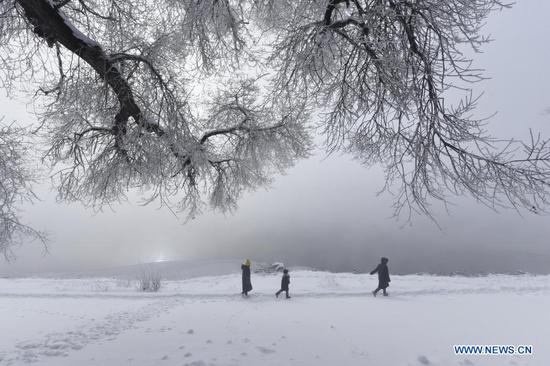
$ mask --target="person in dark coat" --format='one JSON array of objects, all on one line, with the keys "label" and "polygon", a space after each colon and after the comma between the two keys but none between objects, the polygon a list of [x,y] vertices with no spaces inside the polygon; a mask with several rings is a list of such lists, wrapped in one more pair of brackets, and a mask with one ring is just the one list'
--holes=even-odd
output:
[{"label": "person in dark coat", "polygon": [[251,260],[247,259],[244,264],[241,265],[242,273],[242,295],[247,296],[248,296],[248,292],[252,290],[251,277],[251,273],[250,269],[251,265]]},{"label": "person in dark coat", "polygon": [[378,272],[378,279],[379,283],[377,288],[372,292],[375,297],[377,295],[378,291],[383,290],[383,295],[388,296],[386,289],[389,285],[390,280],[389,271],[387,264],[389,260],[385,257],[381,257],[381,263],[377,265],[377,266],[370,274],[372,275]]},{"label": "person in dark coat", "polygon": [[283,274],[281,281],[281,289],[277,292],[276,293],[276,297],[278,297],[279,296],[281,292],[285,291],[286,293],[286,298],[288,299],[290,298],[289,293],[290,275],[289,277],[288,270],[286,269],[284,269]]}]

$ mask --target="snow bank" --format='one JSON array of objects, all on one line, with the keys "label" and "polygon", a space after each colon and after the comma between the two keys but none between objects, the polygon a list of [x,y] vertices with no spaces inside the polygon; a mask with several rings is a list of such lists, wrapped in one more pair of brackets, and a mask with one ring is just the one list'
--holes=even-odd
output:
[{"label": "snow bank", "polygon": [[[0,336],[0,365],[22,365],[32,361],[45,366],[84,365],[195,365],[389,365],[550,365],[550,353],[546,347],[550,340],[548,309],[550,305],[550,276],[527,276],[495,275],[475,278],[431,276],[392,276],[390,296],[373,298],[370,292],[376,285],[376,276],[309,271],[291,271],[291,300],[275,299],[274,293],[280,285],[280,274],[253,274],[254,291],[248,299],[240,297],[240,273],[166,281],[160,293],[146,294],[137,292],[131,281],[111,278],[51,279],[0,279],[0,319],[3,329]],[[456,356],[453,351],[454,344],[528,344],[534,347],[533,355],[481,356]]]}]

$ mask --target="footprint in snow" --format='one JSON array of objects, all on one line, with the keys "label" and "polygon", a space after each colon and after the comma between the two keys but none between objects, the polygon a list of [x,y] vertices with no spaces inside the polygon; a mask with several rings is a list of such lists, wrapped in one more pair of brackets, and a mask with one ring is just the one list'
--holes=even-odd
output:
[{"label": "footprint in snow", "polygon": [[191,334],[189,335],[194,334],[194,330],[193,329],[189,329],[187,332],[187,334]]},{"label": "footprint in snow", "polygon": [[189,363],[185,363],[184,366],[206,366],[206,363],[204,361],[200,360],[196,361],[193,361]]},{"label": "footprint in snow", "polygon": [[424,365],[429,365],[431,364],[429,360],[426,356],[422,355],[421,355],[417,357],[418,362],[419,362]]},{"label": "footprint in snow", "polygon": [[187,358],[192,356],[192,353],[188,352],[184,354],[184,358],[185,356]]},{"label": "footprint in snow", "polygon": [[209,339],[205,342],[208,344],[212,344],[213,343],[212,340]]},{"label": "footprint in snow", "polygon": [[250,343],[250,339],[246,338],[244,338],[243,341],[245,343]]},{"label": "footprint in snow", "polygon": [[257,347],[256,347],[261,353],[266,354],[272,354],[276,352],[275,350],[265,347],[259,346]]},{"label": "footprint in snow", "polygon": [[161,360],[166,361],[164,360],[168,360],[168,356],[166,355],[162,357]]}]

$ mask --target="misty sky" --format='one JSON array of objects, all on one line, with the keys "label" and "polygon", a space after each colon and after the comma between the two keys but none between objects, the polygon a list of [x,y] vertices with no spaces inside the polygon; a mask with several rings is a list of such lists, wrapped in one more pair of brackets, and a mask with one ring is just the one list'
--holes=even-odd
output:
[{"label": "misty sky", "polygon": [[[414,217],[412,224],[392,218],[392,196],[386,193],[376,196],[383,183],[381,169],[364,168],[346,156],[325,156],[320,152],[306,161],[300,162],[284,176],[276,177],[271,189],[248,193],[241,201],[239,209],[232,215],[206,213],[183,226],[184,215],[178,219],[169,212],[154,205],[140,206],[137,201],[119,205],[98,214],[79,206],[55,203],[55,194],[47,185],[36,187],[41,200],[24,209],[25,222],[50,233],[49,254],[37,243],[26,244],[16,251],[18,259],[10,264],[0,260],[0,273],[27,273],[45,271],[72,271],[154,261],[202,258],[251,258],[255,260],[282,261],[290,265],[303,265],[334,270],[370,270],[382,255],[390,257],[390,269],[395,273],[430,272],[528,271],[550,273],[550,216],[520,215],[513,211],[494,212],[466,198],[454,198],[449,214],[435,209],[441,229],[424,217]],[[476,114],[482,117],[498,112],[489,122],[489,130],[497,137],[528,138],[529,129],[550,137],[550,76],[548,65],[550,58],[550,24],[547,19],[550,3],[546,0],[519,1],[514,8],[492,15],[485,29],[496,41],[484,47],[484,53],[476,56],[476,65],[485,69],[490,79],[474,86],[476,92],[485,92]],[[25,105],[8,100],[0,95],[0,115],[5,115],[7,121],[16,119],[27,124],[33,117],[25,112]]]}]

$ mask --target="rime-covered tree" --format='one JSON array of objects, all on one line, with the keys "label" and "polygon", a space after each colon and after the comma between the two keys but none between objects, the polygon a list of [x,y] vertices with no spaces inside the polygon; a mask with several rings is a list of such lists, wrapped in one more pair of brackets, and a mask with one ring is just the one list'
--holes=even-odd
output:
[{"label": "rime-covered tree", "polygon": [[[265,5],[264,11],[273,31],[279,35],[273,45],[274,51],[271,59],[276,66],[275,89],[296,95],[304,94],[322,108],[320,125],[325,134],[328,151],[343,150],[355,155],[364,165],[381,164],[385,169],[387,189],[396,188],[395,213],[400,214],[404,209],[430,215],[430,200],[434,199],[446,202],[450,194],[458,195],[469,194],[482,203],[494,208],[505,206],[540,212],[547,206],[550,189],[550,151],[548,141],[533,135],[528,143],[512,140],[501,140],[490,137],[484,127],[485,121],[471,118],[478,98],[472,96],[469,84],[482,80],[483,74],[472,66],[472,60],[465,56],[469,48],[475,52],[489,40],[481,34],[481,28],[489,14],[509,6],[497,0],[329,0],[325,1],[272,1]],[[463,93],[463,99],[453,105],[448,98]]]},{"label": "rime-covered tree", "polygon": [[481,26],[490,13],[508,6],[495,0],[12,0],[0,0],[0,81],[12,93],[23,84],[36,103],[40,125],[37,130],[48,149],[46,156],[54,170],[60,198],[98,207],[121,199],[129,189],[140,188],[159,200],[195,215],[207,204],[221,210],[232,209],[243,190],[266,184],[274,173],[282,171],[310,152],[309,127],[317,127],[325,134],[327,151],[347,151],[367,165],[381,164],[386,168],[387,188],[396,187],[396,214],[405,208],[429,214],[429,199],[446,200],[449,194],[469,194],[493,208],[502,204],[542,211],[548,202],[550,153],[545,140],[534,138],[529,143],[495,140],[485,133],[483,122],[469,117],[477,101],[468,94],[457,104],[446,103],[452,90],[460,91],[483,76],[464,55],[465,46],[477,51],[488,40],[481,35]]},{"label": "rime-covered tree", "polygon": [[[12,247],[17,244],[21,243],[30,238],[38,239],[44,243],[45,237],[44,233],[39,232],[24,223],[20,219],[17,205],[24,201],[32,201],[35,197],[31,189],[31,184],[34,180],[35,176],[29,167],[29,162],[27,158],[29,152],[28,147],[23,140],[26,131],[11,124],[0,128],[0,255],[9,260],[13,257]],[[0,123],[4,121],[0,118]]]}]

